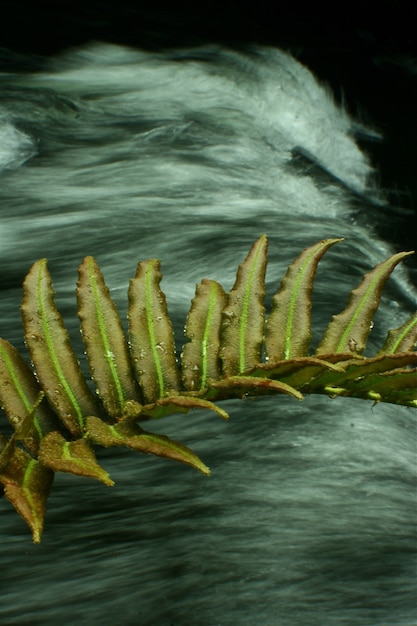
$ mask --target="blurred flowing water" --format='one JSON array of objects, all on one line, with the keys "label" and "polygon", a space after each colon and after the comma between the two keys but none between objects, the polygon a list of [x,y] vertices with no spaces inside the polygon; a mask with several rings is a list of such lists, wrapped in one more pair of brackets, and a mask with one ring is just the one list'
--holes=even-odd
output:
[{"label": "blurred flowing water", "polygon": [[[19,311],[22,278],[35,260],[47,256],[58,303],[85,370],[74,296],[77,266],[85,255],[96,256],[121,314],[125,319],[127,285],[139,260],[161,258],[163,282],[180,352],[183,341],[183,326],[196,283],[206,276],[220,281],[229,290],[237,269],[256,237],[265,232],[269,238],[268,302],[289,264],[305,246],[328,237],[345,237],[345,241],[331,248],[319,265],[313,299],[313,346],[334,314],[339,312],[364,273],[396,250],[375,234],[380,219],[397,227],[408,216],[400,209],[390,208],[376,184],[371,164],[354,139],[357,133],[374,138],[374,130],[361,127],[334,103],[332,96],[306,69],[284,52],[264,47],[241,53],[214,46],[160,54],[97,43],[44,61],[34,59],[0,75],[0,281],[2,309],[0,335],[24,351]],[[122,450],[99,450],[97,455],[116,483],[114,488],[63,474],[57,475],[49,502],[42,544],[33,546],[26,526],[4,499],[0,521],[1,543],[0,622],[9,625],[108,624],[179,626],[407,625],[416,622],[416,465],[415,410],[354,400],[310,397],[302,401],[280,397],[224,402],[231,418],[227,424],[205,411],[170,417],[145,426],[188,444],[213,470],[209,479],[175,463]],[[399,266],[387,284],[366,352],[371,355],[381,346],[388,329],[398,327],[416,308],[415,274]],[[6,418],[1,416],[2,431],[7,432]]]}]

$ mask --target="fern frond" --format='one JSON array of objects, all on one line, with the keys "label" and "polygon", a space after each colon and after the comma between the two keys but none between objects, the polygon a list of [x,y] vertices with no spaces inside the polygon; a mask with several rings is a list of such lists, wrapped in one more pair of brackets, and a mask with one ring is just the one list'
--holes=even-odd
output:
[{"label": "fern frond", "polygon": [[195,409],[208,409],[227,420],[228,414],[214,402],[227,398],[279,394],[287,394],[301,400],[305,394],[318,393],[334,397],[345,396],[417,407],[417,352],[413,351],[417,338],[417,313],[397,329],[390,330],[383,346],[374,357],[361,357],[384,284],[397,264],[411,252],[396,253],[365,275],[360,285],[351,292],[347,307],[332,319],[314,355],[310,355],[311,327],[311,295],[318,263],[324,254],[343,239],[326,239],[304,250],[288,269],[266,322],[264,309],[267,239],[264,234],[253,246],[238,270],[235,284],[228,294],[218,282],[205,279],[198,285],[185,326],[187,342],[177,359],[172,325],[161,285],[160,262],[154,259],[140,263],[128,291],[129,343],[125,336],[119,315],[95,259],[86,257],[80,267],[77,289],[78,313],[88,361],[99,400],[93,395],[82,373],[61,316],[56,307],[51,279],[44,259],[33,264],[23,284],[22,317],[26,341],[34,367],[34,372],[8,342],[0,338],[0,402],[15,432],[9,439],[0,434],[0,495],[4,494],[31,528],[34,542],[40,542],[47,500],[55,472],[62,471],[99,480],[110,487],[114,483],[97,461],[93,446],[120,446],[186,463],[207,475],[210,469],[186,446],[163,435],[147,432],[137,423]]}]

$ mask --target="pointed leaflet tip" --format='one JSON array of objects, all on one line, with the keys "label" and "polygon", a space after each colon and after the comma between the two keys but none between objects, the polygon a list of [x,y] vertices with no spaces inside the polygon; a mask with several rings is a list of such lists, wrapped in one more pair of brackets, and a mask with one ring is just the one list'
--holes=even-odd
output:
[{"label": "pointed leaflet tip", "polygon": [[265,276],[267,260],[267,237],[263,234],[254,244],[243,263],[239,266],[235,283],[232,289],[227,295],[227,301],[223,312],[220,355],[223,363],[223,372],[226,376],[230,376],[242,373],[252,368],[260,362],[264,328],[264,318]]},{"label": "pointed leaflet tip", "polygon": [[316,355],[327,353],[346,353],[350,352],[360,354],[364,350],[371,327],[372,318],[379,305],[381,292],[386,281],[395,267],[400,261],[414,252],[402,252],[392,256],[377,266],[364,276],[359,286],[351,292],[346,309],[332,319],[325,332],[322,340],[316,351]]},{"label": "pointed leaflet tip", "polygon": [[79,268],[79,279],[77,287],[78,314],[81,324],[82,334],[92,378],[97,386],[99,395],[108,414],[114,418],[122,414],[127,400],[140,400],[139,389],[135,381],[127,343],[118,312],[107,287],[99,267],[93,257],[86,257]]},{"label": "pointed leaflet tip", "polygon": [[284,382],[267,378],[263,378],[252,376],[237,375],[239,376],[231,376],[218,381],[212,381],[210,388],[210,395],[218,399],[236,397],[243,397],[247,394],[253,395],[277,393],[282,393],[290,395],[302,401],[303,395],[296,389],[290,385]]},{"label": "pointed leaflet tip", "polygon": [[155,419],[159,419],[167,415],[179,412],[187,413],[193,409],[201,409],[213,411],[223,419],[228,420],[229,416],[226,411],[225,411],[209,400],[194,396],[179,395],[177,396],[171,396],[157,400],[154,404],[143,407],[143,414]]},{"label": "pointed leaflet tip", "polygon": [[108,486],[113,486],[114,484],[109,475],[97,462],[94,452],[89,443],[85,438],[74,441],[67,441],[59,432],[52,432],[45,436],[41,442],[39,454],[39,460],[46,466],[52,468],[55,472],[59,471],[71,473],[80,476],[88,477],[96,479],[102,482]]},{"label": "pointed leaflet tip", "polygon": [[277,363],[263,363],[258,365],[251,373],[252,376],[267,377],[273,380],[278,380],[285,383],[298,390],[302,389],[308,385],[322,372],[329,370],[340,372],[340,365],[336,365],[314,357],[297,357],[293,359],[283,360]]},{"label": "pointed leaflet tip", "polygon": [[31,529],[34,543],[39,543],[42,533],[47,500],[54,476],[53,472],[20,448],[15,448],[13,454],[6,467],[0,475],[0,480],[4,486],[5,496],[12,503],[16,510],[27,523]]},{"label": "pointed leaflet tip", "polygon": [[344,240],[339,238],[323,240],[303,251],[299,256],[288,268],[286,275],[282,280],[280,291],[272,298],[272,309],[266,323],[265,350],[270,363],[275,363],[287,359],[298,357],[308,356],[311,337],[311,296],[315,274],[320,260],[326,251],[334,244]]},{"label": "pointed leaflet tip", "polygon": [[88,434],[94,442],[105,447],[116,446],[126,446],[137,451],[172,459],[190,465],[206,475],[210,474],[209,468],[187,447],[180,443],[175,441],[164,435],[155,434],[145,431],[135,424],[127,422],[122,422],[113,426],[106,424],[100,419],[93,417],[88,417],[87,422]]},{"label": "pointed leaflet tip", "polygon": [[23,297],[21,309],[26,340],[38,378],[50,404],[68,429],[75,436],[82,436],[85,415],[96,414],[98,410],[96,402],[91,393],[83,376],[76,356],[71,346],[68,334],[62,318],[55,305],[51,278],[46,265],[46,259],[42,259],[32,266],[23,283]]},{"label": "pointed leaflet tip", "polygon": [[417,313],[416,313],[408,319],[403,325],[396,329],[389,330],[387,336],[386,340],[378,355],[381,354],[404,352],[411,351],[413,350],[417,341]]}]

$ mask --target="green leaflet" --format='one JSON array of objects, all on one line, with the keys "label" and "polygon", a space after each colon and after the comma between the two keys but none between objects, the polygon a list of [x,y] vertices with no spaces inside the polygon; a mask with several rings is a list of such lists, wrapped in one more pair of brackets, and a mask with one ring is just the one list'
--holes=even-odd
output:
[{"label": "green leaflet", "polygon": [[266,377],[274,380],[277,379],[284,382],[294,388],[301,389],[310,383],[320,374],[329,370],[336,372],[342,371],[340,365],[334,365],[330,363],[314,357],[296,357],[296,358],[282,361],[275,363],[269,363],[259,364],[251,373],[252,376]]},{"label": "green leaflet", "polygon": [[228,414],[222,409],[212,402],[206,399],[201,398],[195,395],[180,395],[176,396],[171,396],[159,399],[154,404],[143,406],[143,415],[149,417],[158,419],[174,413],[187,413],[192,409],[198,409],[211,410],[221,417],[226,420],[229,418]]},{"label": "green leaflet", "polygon": [[184,345],[181,357],[183,382],[186,390],[193,391],[207,389],[208,379],[218,379],[221,373],[221,364],[219,355],[220,345],[220,327],[223,310],[226,304],[226,295],[221,285],[215,281],[204,279],[196,287],[196,294],[193,299],[191,308],[186,321],[185,329],[186,337],[191,340]]},{"label": "green leaflet", "polygon": [[378,354],[382,354],[391,353],[411,351],[413,350],[417,341],[417,313],[410,318],[400,327],[389,331],[385,342]]},{"label": "green leaflet", "polygon": [[134,376],[127,343],[118,312],[105,283],[101,272],[93,257],[86,257],[79,268],[79,279],[77,287],[78,314],[80,319],[83,339],[92,377],[96,385],[105,409],[112,418],[120,417],[123,413],[126,400],[140,400],[140,393]]},{"label": "green leaflet", "polygon": [[172,326],[168,313],[165,296],[159,286],[162,276],[160,272],[160,262],[156,260],[138,263],[137,272],[135,278],[131,280],[128,293],[129,303],[128,317],[129,321],[129,334],[134,368],[146,402],[150,403],[172,391],[180,390],[180,378],[176,363],[175,348]]},{"label": "green leaflet", "polygon": [[[417,402],[417,369],[412,369],[399,368],[390,371],[372,372],[368,374],[352,380],[348,387],[353,390],[355,394],[363,390],[369,395],[369,391],[377,392],[381,394],[381,399],[386,394],[388,398],[392,395],[396,395],[403,390],[409,391],[414,388],[414,395],[408,395],[410,400]],[[387,380],[390,376],[395,378],[389,386],[390,388],[387,395],[386,392]]]},{"label": "green leaflet", "polygon": [[50,403],[70,432],[77,437],[82,435],[84,424],[84,416],[98,413],[98,408],[82,374],[78,361],[71,347],[69,337],[61,316],[56,309],[51,279],[46,266],[46,260],[42,259],[34,264],[25,279],[23,286],[22,316],[25,330],[25,339],[31,355],[39,381]]},{"label": "green leaflet", "polygon": [[282,393],[291,395],[299,400],[303,399],[302,394],[297,390],[286,383],[268,378],[263,378],[239,375],[241,376],[233,376],[217,381],[212,381],[209,391],[209,396],[220,399],[234,397],[242,397],[246,395],[257,395],[275,393]]},{"label": "green leaflet", "polygon": [[372,400],[377,403],[382,401],[417,408],[417,369],[395,369],[388,372],[381,372],[371,373],[357,379],[348,380],[344,387],[328,386],[322,392],[334,397],[339,396],[360,398]]},{"label": "green leaflet", "polygon": [[[367,397],[376,401],[383,401],[397,404],[406,405],[417,408],[417,370],[398,369],[393,371],[380,373],[368,376],[366,380],[366,391]],[[355,389],[355,395],[360,398],[360,392]],[[379,395],[376,398],[375,394]]]},{"label": "green leaflet", "polygon": [[351,292],[347,308],[339,314],[333,317],[325,332],[324,336],[317,349],[316,354],[329,353],[354,353],[361,354],[365,347],[367,338],[370,332],[372,319],[379,304],[382,289],[390,274],[398,263],[413,252],[402,252],[392,256],[364,276],[359,286]]},{"label": "green leaflet", "polygon": [[315,378],[310,385],[309,393],[326,393],[326,387],[348,387],[352,389],[364,389],[365,383],[358,387],[352,386],[352,381],[359,381],[372,374],[394,371],[406,367],[410,367],[417,364],[417,352],[403,352],[396,354],[381,354],[368,359],[361,358],[351,359],[345,362],[345,366],[342,372],[327,371],[322,373]]},{"label": "green leaflet", "polygon": [[42,391],[31,369],[13,346],[4,340],[0,338],[0,379],[2,383],[0,387],[0,404],[3,408],[11,424],[15,429],[19,429],[32,411],[35,404],[37,404],[32,420],[23,439],[26,448],[34,454],[38,451],[40,440],[48,431],[60,429],[58,421],[45,401],[37,403],[39,395]]},{"label": "green leaflet", "polygon": [[0,480],[3,485],[6,498],[12,503],[16,510],[27,523],[31,529],[34,543],[39,543],[42,535],[47,498],[54,478],[53,472],[20,448],[15,448],[13,454],[6,467],[0,474]]},{"label": "green leaflet", "polygon": [[107,472],[97,463],[95,455],[89,443],[85,438],[72,441],[67,441],[59,432],[51,432],[42,439],[39,452],[39,460],[46,466],[55,471],[68,472],[75,475],[93,478],[98,480],[109,486],[113,486],[114,482],[110,478]]},{"label": "green leaflet", "polygon": [[339,238],[323,240],[316,244],[304,250],[301,254],[289,267],[285,276],[282,280],[280,291],[272,299],[272,309],[266,323],[265,348],[268,360],[273,363],[286,359],[308,355],[311,338],[311,294],[318,263],[326,251],[333,245],[344,240]]},{"label": "green leaflet", "polygon": [[172,440],[166,436],[147,432],[136,425],[128,422],[122,422],[113,426],[107,425],[99,419],[94,417],[89,417],[87,420],[87,427],[90,438],[96,443],[106,447],[113,446],[126,446],[140,452],[151,454],[175,460],[190,465],[204,474],[209,475],[210,471],[208,467],[188,448],[182,444]]},{"label": "green leaflet", "polygon": [[[26,341],[32,357],[37,378],[12,345],[0,339],[0,402],[15,430],[9,440],[0,434],[0,496],[5,494],[32,529],[34,541],[40,541],[47,497],[53,480],[53,470],[95,478],[110,486],[114,482],[96,460],[91,444],[123,446],[186,463],[207,475],[210,471],[189,448],[164,436],[146,432],[137,425],[137,420],[158,419],[174,413],[187,413],[192,409],[209,409],[227,420],[228,414],[212,401],[230,398],[285,393],[301,400],[304,393],[322,393],[333,397],[345,396],[417,407],[417,352],[413,352],[417,337],[417,314],[399,328],[389,331],[385,344],[375,357],[367,358],[360,356],[385,282],[397,263],[409,253],[397,254],[376,267],[351,294],[347,308],[330,323],[315,356],[309,356],[311,292],[317,265],[324,252],[340,239],[325,240],[305,250],[289,268],[274,301],[266,327],[265,351],[268,361],[262,362],[266,257],[267,240],[263,235],[254,245],[238,271],[234,287],[227,297],[219,283],[205,279],[198,285],[186,323],[187,342],[181,355],[182,380],[177,367],[174,338],[164,295],[161,291],[159,261],[151,260],[140,264],[129,288],[129,344],[126,340],[118,314],[97,264],[88,256],[80,267],[77,293],[79,314],[89,364],[104,410],[90,392],[71,347],[62,319],[55,306],[51,280],[44,260],[34,263],[24,282],[22,312]],[[58,417],[71,433],[63,436]]]},{"label": "green leaflet", "polygon": [[244,262],[239,266],[235,283],[232,289],[227,295],[227,301],[223,312],[220,355],[223,363],[223,372],[227,377],[242,373],[252,368],[260,362],[264,328],[264,312],[265,282],[267,242],[266,236],[262,235],[252,247]]}]

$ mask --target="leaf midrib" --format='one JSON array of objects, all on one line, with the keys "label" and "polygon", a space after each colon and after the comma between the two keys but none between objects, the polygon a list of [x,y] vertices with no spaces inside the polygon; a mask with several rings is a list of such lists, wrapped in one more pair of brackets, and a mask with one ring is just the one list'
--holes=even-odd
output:
[{"label": "leaf midrib", "polygon": [[82,430],[84,426],[84,421],[81,409],[69,385],[66,380],[58,358],[48,324],[45,312],[45,305],[42,294],[42,284],[43,274],[42,270],[44,270],[46,265],[46,260],[42,261],[40,266],[40,270],[38,274],[37,289],[38,303],[43,333],[47,346],[49,354],[60,383],[72,405],[75,411],[78,423]]},{"label": "leaf midrib", "polygon": [[125,398],[121,382],[118,374],[117,367],[113,359],[113,354],[107,332],[102,308],[100,295],[94,271],[94,266],[92,261],[90,258],[88,268],[90,281],[92,286],[97,321],[100,335],[103,346],[105,357],[109,367],[112,379],[114,383],[119,404],[121,408],[124,406]]}]

